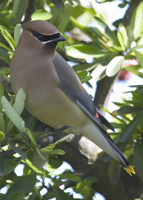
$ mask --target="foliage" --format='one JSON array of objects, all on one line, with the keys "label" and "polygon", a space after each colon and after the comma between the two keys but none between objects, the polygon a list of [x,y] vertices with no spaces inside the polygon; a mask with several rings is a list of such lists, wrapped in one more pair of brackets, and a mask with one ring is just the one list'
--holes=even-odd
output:
[{"label": "foliage", "polygon": [[[113,103],[119,107],[118,111],[116,109],[113,113],[109,113],[113,116],[115,122],[111,124],[113,125],[113,126],[117,131],[117,135],[111,134],[116,145],[119,149],[124,150],[124,154],[127,156],[130,163],[134,165],[136,170],[137,175],[143,180],[142,171],[143,164],[142,161],[142,152],[143,154],[142,147],[142,141],[143,143],[142,134],[142,126],[143,112],[142,99],[143,101],[142,85],[134,85],[130,87],[137,88],[133,91],[129,91],[130,94],[131,92],[131,96],[129,100],[125,99],[124,98],[122,103],[116,102]],[[117,172],[117,167],[114,163],[111,162],[109,167],[113,166],[112,167],[112,171],[116,170],[116,174],[114,176],[112,181],[118,181],[119,176]],[[102,160],[106,162],[112,159],[109,156],[104,154],[102,158]],[[112,173],[108,175],[111,177],[114,175]]]},{"label": "foliage", "polygon": [[[69,135],[56,142],[45,147],[37,143],[52,133],[50,131],[42,132],[37,128],[39,124],[31,115],[24,110],[24,102],[26,97],[24,92],[21,88],[15,97],[10,87],[9,70],[8,66],[13,55],[21,30],[17,27],[14,34],[14,28],[17,23],[20,23],[28,5],[28,1],[24,0],[16,0],[12,1],[4,0],[0,3],[0,37],[2,41],[0,44],[0,59],[6,63],[6,66],[0,68],[0,75],[7,81],[7,86],[0,85],[0,145],[6,156],[0,155],[0,188],[5,186],[10,187],[5,195],[1,194],[0,199],[23,199],[24,197],[28,199],[49,199],[55,197],[59,200],[62,199],[74,199],[72,195],[64,192],[60,187],[68,180],[74,181],[74,185],[73,190],[79,193],[86,199],[93,197],[95,192],[92,187],[92,184],[99,181],[97,177],[90,177],[84,178],[77,176],[72,170],[66,170],[62,172],[55,170],[60,167],[63,163],[62,159],[56,155],[63,155],[65,151],[55,148],[57,144],[64,141],[70,137]],[[127,27],[120,23],[116,30],[113,31],[109,28],[103,15],[96,13],[90,4],[84,6],[82,2],[78,0],[74,1],[70,0],[66,2],[57,0],[43,0],[35,2],[35,11],[30,18],[37,19],[48,20],[55,25],[64,34],[68,33],[69,37],[66,43],[59,45],[57,50],[59,51],[69,60],[75,63],[74,69],[79,77],[82,83],[87,82],[92,78],[92,74],[96,74],[96,81],[100,80],[106,76],[112,77],[122,69],[132,73],[142,78],[143,74],[140,70],[143,66],[143,50],[143,30],[142,26],[143,22],[143,2],[141,2],[132,15],[129,26]],[[112,124],[116,130],[116,134],[111,134],[116,144],[125,154],[129,160],[135,167],[137,174],[142,181],[143,175],[142,169],[143,167],[142,130],[143,108],[142,104],[143,100],[143,86],[134,86],[136,91],[131,91],[132,96],[130,100],[123,99],[123,103],[113,102],[120,108],[111,114],[116,121]],[[116,184],[120,176],[120,167],[118,163],[111,161],[109,166],[108,173],[109,179],[112,184]],[[23,176],[18,177],[14,172],[14,168],[22,163],[24,167],[23,172]],[[112,159],[104,154],[101,159],[108,162]],[[6,152],[12,152],[16,152],[10,158]],[[44,187],[46,191],[44,195],[40,192]],[[4,96],[4,92],[7,92],[8,101]],[[134,66],[133,60],[137,60],[138,64]],[[130,64],[126,66],[124,63],[129,60]],[[86,58],[92,58],[91,62]],[[48,178],[48,184],[44,181]]]}]

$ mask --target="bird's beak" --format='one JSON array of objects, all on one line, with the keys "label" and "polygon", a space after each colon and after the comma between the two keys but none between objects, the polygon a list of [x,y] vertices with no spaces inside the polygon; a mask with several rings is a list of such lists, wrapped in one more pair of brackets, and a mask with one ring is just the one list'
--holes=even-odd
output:
[{"label": "bird's beak", "polygon": [[55,44],[61,41],[66,41],[66,40],[63,36],[59,35],[59,37],[52,39],[49,41],[45,41],[43,42],[44,44],[55,43]]},{"label": "bird's beak", "polygon": [[66,41],[66,39],[62,36],[60,34],[60,37],[56,39],[54,39],[55,42]]}]

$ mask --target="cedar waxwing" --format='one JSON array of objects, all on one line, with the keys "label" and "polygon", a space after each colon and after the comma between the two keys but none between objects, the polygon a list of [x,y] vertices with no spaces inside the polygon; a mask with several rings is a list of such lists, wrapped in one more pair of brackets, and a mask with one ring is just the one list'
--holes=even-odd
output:
[{"label": "cedar waxwing", "polygon": [[110,124],[94,106],[90,97],[82,85],[79,79],[73,70],[68,64],[55,50],[57,43],[66,39],[61,36],[56,27],[48,22],[39,20],[37,21],[31,21],[22,25],[23,31],[21,35],[15,52],[10,65],[10,75],[12,88],[15,94],[21,88],[26,92],[26,99],[25,106],[28,111],[38,119],[44,123],[56,129],[67,126],[66,132],[73,132],[77,134],[82,134],[105,151],[109,155],[119,162],[130,175],[135,172],[134,170],[120,150],[116,146],[104,128],[103,124],[109,128],[114,130]]}]

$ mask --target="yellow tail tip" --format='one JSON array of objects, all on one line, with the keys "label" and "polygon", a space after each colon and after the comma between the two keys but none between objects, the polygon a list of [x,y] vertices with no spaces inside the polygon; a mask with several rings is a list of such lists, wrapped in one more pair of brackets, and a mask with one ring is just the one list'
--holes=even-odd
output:
[{"label": "yellow tail tip", "polygon": [[124,168],[127,173],[131,176],[133,175],[131,174],[136,174],[134,168],[130,165],[126,167],[124,167]]}]

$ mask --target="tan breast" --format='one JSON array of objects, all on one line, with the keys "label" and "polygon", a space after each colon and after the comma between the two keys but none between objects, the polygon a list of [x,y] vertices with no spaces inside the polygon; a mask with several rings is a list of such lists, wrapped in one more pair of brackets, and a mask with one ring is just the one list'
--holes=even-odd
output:
[{"label": "tan breast", "polygon": [[[21,86],[25,92],[27,96],[26,101],[26,107],[29,111],[34,116],[44,123],[45,123],[54,128],[59,128],[65,125],[75,126],[82,125],[85,120],[85,115],[83,111],[60,89],[59,84],[59,80],[57,76],[53,65],[46,60],[41,63],[42,60],[40,60],[35,56],[35,60],[31,60],[28,63],[28,54],[23,58],[22,54],[18,55],[16,53],[13,58],[11,64],[10,70],[11,80],[11,84],[15,94]],[[21,56],[21,58],[17,60],[17,56]]]}]

